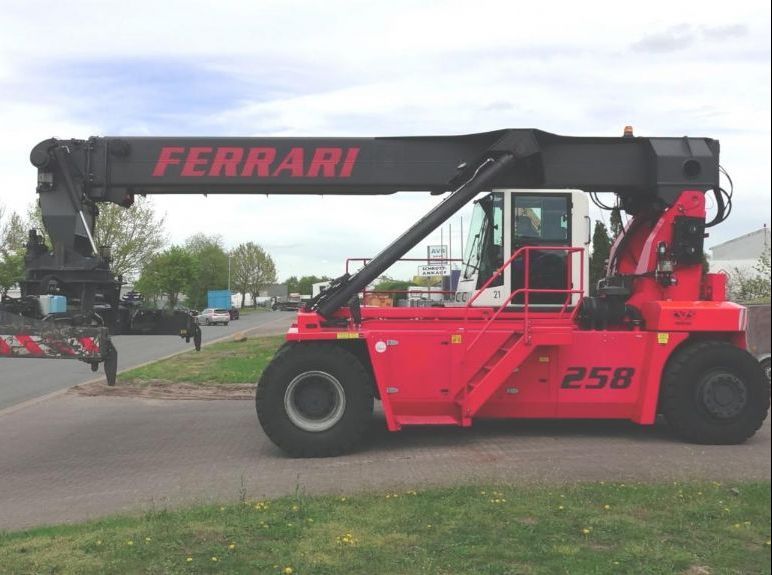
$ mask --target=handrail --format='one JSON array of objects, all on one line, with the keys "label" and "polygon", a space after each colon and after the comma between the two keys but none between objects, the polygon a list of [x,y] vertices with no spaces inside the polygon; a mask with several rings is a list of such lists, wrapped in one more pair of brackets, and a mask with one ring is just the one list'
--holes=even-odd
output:
[{"label": "handrail", "polygon": [[566,266],[568,271],[567,284],[571,285],[573,268],[572,263],[572,257],[574,253],[584,253],[584,247],[564,246],[523,246],[516,251],[477,291],[467,302],[465,316],[465,327],[468,320],[469,308],[485,289],[511,265],[514,260],[525,254],[525,271],[524,286],[510,293],[502,305],[498,307],[466,349],[467,354],[490,326],[517,295],[524,294],[524,330],[523,337],[530,343],[530,293],[563,293],[567,296],[560,311],[561,315],[567,310],[572,294],[583,295],[584,275],[584,266],[580,266],[580,285],[578,289],[570,287],[563,289],[530,288],[530,254],[531,250],[546,251],[565,251],[568,255]]}]

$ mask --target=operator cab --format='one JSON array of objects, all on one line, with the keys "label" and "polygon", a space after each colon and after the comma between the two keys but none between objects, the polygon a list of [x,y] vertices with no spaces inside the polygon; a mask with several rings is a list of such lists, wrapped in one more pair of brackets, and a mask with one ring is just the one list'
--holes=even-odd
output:
[{"label": "operator cab", "polygon": [[[589,204],[585,193],[580,191],[552,190],[495,190],[475,201],[464,257],[464,261],[455,296],[456,305],[464,305],[518,249],[531,246],[588,248],[590,240]],[[511,293],[522,288],[562,290],[568,288],[579,289],[584,267],[584,283],[581,287],[586,294],[589,274],[587,258],[575,253],[545,249],[531,251],[529,258],[529,286],[525,285],[526,278],[525,259],[523,254],[514,259],[506,270],[492,281],[474,302],[474,306],[501,306]],[[537,309],[549,310],[566,303],[566,293],[530,293],[529,304]],[[524,305],[524,294],[520,293],[509,304],[516,307]],[[570,305],[576,305],[579,294],[571,294]]]}]

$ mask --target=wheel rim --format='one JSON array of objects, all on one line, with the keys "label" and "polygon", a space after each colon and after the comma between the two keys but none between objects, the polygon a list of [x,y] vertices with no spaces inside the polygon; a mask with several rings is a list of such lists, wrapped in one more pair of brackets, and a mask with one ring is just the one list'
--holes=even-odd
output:
[{"label": "wheel rim", "polygon": [[747,404],[747,388],[744,382],[735,374],[724,371],[714,371],[706,375],[702,380],[698,388],[698,392],[702,405],[709,415],[718,419],[730,419],[738,416]]},{"label": "wheel rim", "polygon": [[346,403],[345,392],[342,385],[337,378],[328,373],[320,371],[307,371],[296,376],[289,384],[285,392],[284,403],[286,413],[291,422],[300,429],[311,432],[318,432],[325,431],[333,427],[341,420],[345,411]]}]

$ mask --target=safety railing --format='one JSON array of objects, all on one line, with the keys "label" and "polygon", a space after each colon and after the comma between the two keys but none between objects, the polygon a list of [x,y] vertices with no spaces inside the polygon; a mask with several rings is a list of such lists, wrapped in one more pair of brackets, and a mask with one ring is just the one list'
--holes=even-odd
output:
[{"label": "safety railing", "polygon": [[[530,325],[530,300],[532,294],[565,294],[565,299],[558,315],[564,315],[571,303],[572,296],[578,293],[580,300],[584,293],[584,267],[580,262],[579,288],[573,288],[573,255],[579,253],[581,263],[584,247],[560,246],[524,246],[515,251],[509,259],[491,275],[488,279],[467,302],[465,317],[465,332],[468,325],[469,310],[479,297],[518,258],[523,257],[524,261],[524,278],[523,287],[512,291],[506,299],[494,312],[466,349],[467,353],[471,350],[493,323],[518,295],[523,294],[523,336],[526,342],[531,342]],[[566,253],[566,287],[562,289],[530,288],[531,274],[531,251],[556,251]],[[571,316],[573,318],[580,306],[576,305]]]}]

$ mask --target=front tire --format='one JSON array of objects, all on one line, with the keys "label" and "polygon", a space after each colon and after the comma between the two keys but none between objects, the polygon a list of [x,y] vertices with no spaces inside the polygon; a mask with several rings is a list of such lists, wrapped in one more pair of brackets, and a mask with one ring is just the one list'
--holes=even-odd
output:
[{"label": "front tire", "polygon": [[333,344],[311,343],[296,343],[282,347],[265,370],[257,386],[256,407],[258,418],[265,433],[274,444],[293,457],[330,457],[351,451],[363,440],[370,425],[373,409],[372,378],[360,361],[351,353]]},{"label": "front tire", "polygon": [[668,363],[662,381],[661,411],[676,434],[689,441],[702,444],[736,444],[744,442],[760,428],[769,412],[770,390],[763,372],[755,358],[746,351],[724,341],[704,341],[691,344],[675,353]]}]

